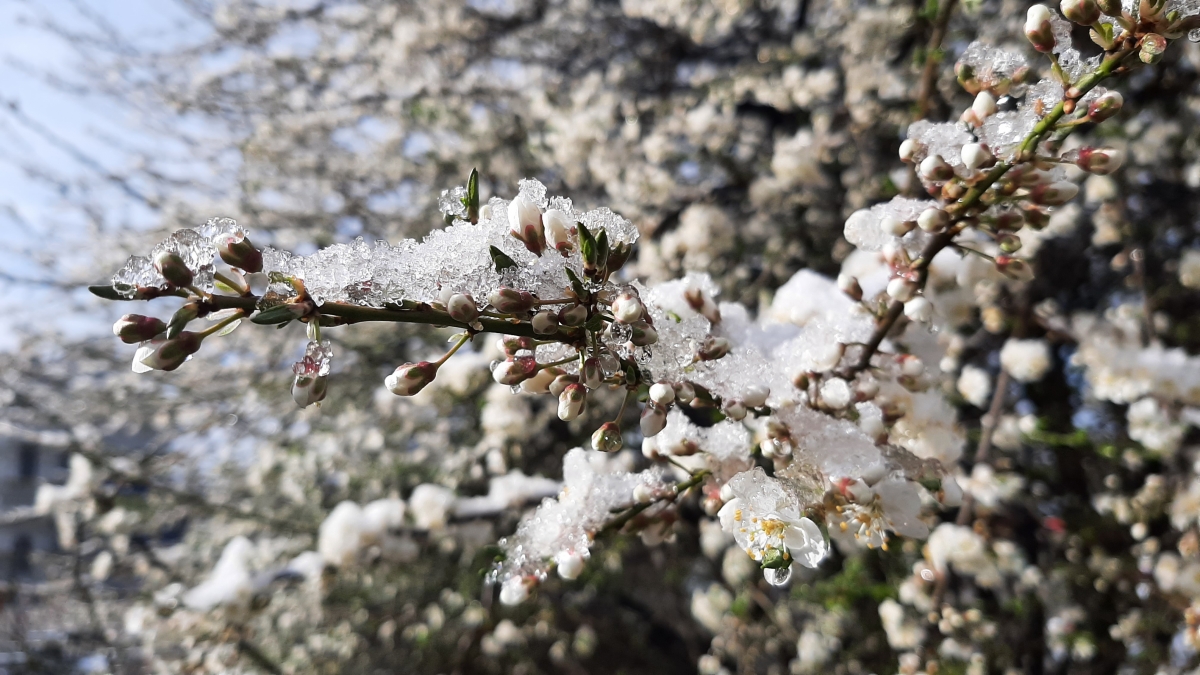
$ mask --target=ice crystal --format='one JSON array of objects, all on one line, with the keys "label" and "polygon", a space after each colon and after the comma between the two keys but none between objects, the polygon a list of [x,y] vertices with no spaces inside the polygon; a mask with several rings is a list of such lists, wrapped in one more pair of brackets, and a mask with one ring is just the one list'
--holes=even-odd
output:
[{"label": "ice crystal", "polygon": [[[895,243],[900,245],[911,254],[918,254],[929,240],[930,235],[922,230],[914,229],[902,237],[896,237],[883,231],[880,224],[884,217],[892,218],[902,221],[915,221],[921,212],[929,208],[939,206],[936,202],[925,200],[918,200],[895,196],[891,201],[854,212],[845,223],[844,235],[850,243],[863,250],[872,251],[882,250],[888,243]],[[960,151],[955,149],[954,156],[961,167]],[[930,138],[929,134],[922,134],[922,138]],[[910,129],[910,137],[914,128],[915,124]]]}]

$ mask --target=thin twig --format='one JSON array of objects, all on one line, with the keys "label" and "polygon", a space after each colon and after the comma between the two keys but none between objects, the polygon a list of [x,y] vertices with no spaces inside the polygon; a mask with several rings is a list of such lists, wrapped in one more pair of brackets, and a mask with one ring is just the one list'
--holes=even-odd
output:
[{"label": "thin twig", "polygon": [[946,36],[949,22],[956,4],[956,0],[941,0],[938,11],[933,23],[933,29],[925,50],[925,58],[919,86],[917,100],[918,118],[923,119],[929,115],[933,106],[932,102],[942,58],[942,44]]}]

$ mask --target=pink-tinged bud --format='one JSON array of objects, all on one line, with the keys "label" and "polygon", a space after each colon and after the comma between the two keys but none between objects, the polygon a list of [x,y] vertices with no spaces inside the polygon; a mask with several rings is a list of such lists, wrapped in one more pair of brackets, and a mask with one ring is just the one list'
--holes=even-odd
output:
[{"label": "pink-tinged bud", "polygon": [[601,386],[604,378],[599,361],[595,356],[585,359],[583,367],[581,381],[588,389],[595,389]]},{"label": "pink-tinged bud", "polygon": [[684,405],[690,404],[695,399],[695,389],[691,382],[684,381],[675,385],[676,400],[680,403]]},{"label": "pink-tinged bud", "polygon": [[532,351],[535,347],[533,339],[528,337],[504,336],[498,341],[497,346],[504,352],[505,356],[510,357],[514,356],[520,350]]},{"label": "pink-tinged bud", "polygon": [[886,292],[889,297],[902,302],[906,302],[915,296],[917,289],[917,285],[913,282],[907,279],[901,277],[897,277],[890,280],[886,287]]},{"label": "pink-tinged bud", "polygon": [[535,300],[530,292],[504,287],[496,290],[489,294],[488,301],[498,312],[509,314],[520,314],[528,311],[535,305]]},{"label": "pink-tinged bud", "polygon": [[1118,169],[1123,164],[1124,153],[1118,149],[1110,148],[1084,148],[1079,151],[1078,157],[1075,162],[1078,167],[1092,174],[1107,175]]},{"label": "pink-tinged bud", "polygon": [[880,228],[886,234],[897,237],[902,237],[910,232],[916,227],[916,222],[903,220],[892,216],[885,215],[880,221]]},{"label": "pink-tinged bud", "polygon": [[558,415],[561,420],[566,421],[571,421],[577,418],[583,411],[585,407],[587,394],[587,390],[583,385],[576,383],[569,383],[562,391],[559,395]]},{"label": "pink-tinged bud", "polygon": [[564,255],[569,254],[574,248],[574,244],[572,232],[573,226],[565,213],[557,209],[549,209],[542,216],[547,241],[550,246]]},{"label": "pink-tinged bud", "polygon": [[606,422],[593,433],[591,440],[592,448],[597,451],[609,453],[615,452],[621,449],[623,442],[619,426],[614,422]]},{"label": "pink-tinged bud", "polygon": [[1037,186],[1030,191],[1030,199],[1035,203],[1047,206],[1060,206],[1072,200],[1077,194],[1079,189],[1077,185],[1068,181],[1060,181],[1049,184]]},{"label": "pink-tinged bud", "polygon": [[164,250],[155,255],[153,262],[155,268],[167,281],[176,286],[183,287],[191,285],[194,278],[193,272],[189,269],[181,256],[174,251]]},{"label": "pink-tinged bud", "polygon": [[717,324],[721,322],[721,315],[718,307],[711,297],[701,289],[689,286],[684,292],[684,296],[685,300],[692,309],[706,318],[713,324]]},{"label": "pink-tinged bud", "polygon": [[170,339],[156,338],[142,343],[135,354],[134,361],[134,372],[143,372],[147,369],[170,371],[175,370],[193,354],[199,350],[203,338],[199,334],[194,332],[184,331],[174,338]]},{"label": "pink-tinged bud", "polygon": [[1096,123],[1101,122],[1111,117],[1121,110],[1123,103],[1123,97],[1119,92],[1113,91],[1108,91],[1089,103],[1087,115],[1089,121]]},{"label": "pink-tinged bud", "polygon": [[837,276],[837,285],[840,290],[854,301],[860,301],[863,296],[863,290],[857,278],[848,274],[842,273]]},{"label": "pink-tinged bud", "polygon": [[529,251],[539,256],[543,253],[546,247],[546,241],[541,212],[537,205],[522,194],[514,198],[509,204],[508,213],[511,234],[522,242]]},{"label": "pink-tinged bud", "polygon": [[548,390],[550,394],[556,397],[560,396],[568,386],[579,382],[579,377],[575,374],[570,374],[564,373],[556,376],[549,386]]},{"label": "pink-tinged bud", "polygon": [[167,325],[158,318],[135,314],[126,314],[113,325],[113,333],[127,344],[134,344],[152,339],[166,331]]},{"label": "pink-tinged bud", "polygon": [[1033,279],[1033,270],[1025,261],[1006,255],[998,255],[995,259],[996,269],[1009,278],[1023,281],[1029,281]]},{"label": "pink-tinged bud", "polygon": [[989,91],[980,91],[976,96],[972,104],[971,109],[978,120],[982,121],[989,117],[997,112],[997,105],[995,97]]},{"label": "pink-tinged bud", "polygon": [[757,408],[765,405],[770,393],[770,388],[764,385],[750,385],[745,390],[741,398],[742,402],[749,408]]},{"label": "pink-tinged bud", "polygon": [[305,408],[324,399],[327,393],[328,377],[319,375],[296,375],[294,379],[291,392],[294,400],[300,408]]},{"label": "pink-tinged bud", "polygon": [[663,382],[653,384],[649,389],[648,396],[651,401],[661,406],[669,406],[675,399],[675,389],[670,385]]},{"label": "pink-tinged bud", "polygon": [[658,342],[659,337],[656,329],[644,321],[638,321],[630,325],[631,333],[630,342],[636,346],[649,346]]},{"label": "pink-tinged bud", "polygon": [[665,409],[653,403],[649,403],[643,410],[640,419],[639,423],[642,434],[647,438],[655,436],[662,431],[666,424],[667,418]]},{"label": "pink-tinged bud", "polygon": [[411,396],[419,392],[435,379],[438,369],[438,365],[427,361],[416,363],[410,363],[397,367],[394,372],[385,378],[385,387],[392,393],[399,396]]},{"label": "pink-tinged bud", "polygon": [[907,139],[900,144],[899,151],[899,157],[902,162],[909,163],[915,161],[915,155],[919,149],[919,145],[917,141],[913,139]]},{"label": "pink-tinged bud", "polygon": [[586,306],[582,305],[573,305],[559,310],[558,319],[561,324],[569,326],[578,326],[582,325],[586,322],[588,315],[588,310]]},{"label": "pink-tinged bud", "polygon": [[697,357],[702,361],[708,361],[720,359],[729,353],[732,345],[726,338],[709,336],[697,351]]},{"label": "pink-tinged bud", "polygon": [[521,356],[501,362],[493,371],[493,378],[497,383],[505,385],[517,385],[536,374],[539,367],[534,356]]},{"label": "pink-tinged bud", "polygon": [[927,157],[920,163],[919,168],[920,175],[927,180],[938,182],[948,180],[954,176],[954,170],[941,156],[935,154]]},{"label": "pink-tinged bud", "polygon": [[922,323],[927,323],[933,317],[933,307],[931,302],[922,296],[918,296],[908,301],[904,305],[904,313],[907,318],[915,322]]},{"label": "pink-tinged bud", "polygon": [[1095,0],[1061,0],[1060,9],[1064,17],[1073,22],[1085,26],[1091,26],[1100,20],[1101,15],[1101,11]]},{"label": "pink-tinged bud", "polygon": [[988,166],[993,163],[995,158],[986,147],[978,143],[970,143],[963,146],[961,153],[961,159],[968,169],[973,170]]},{"label": "pink-tinged bud", "polygon": [[1141,45],[1139,52],[1139,58],[1143,63],[1150,64],[1154,64],[1160,62],[1164,56],[1167,45],[1167,41],[1163,36],[1152,33],[1144,36]]},{"label": "pink-tinged bud", "polygon": [[248,273],[254,273],[261,272],[263,264],[262,252],[249,241],[241,231],[221,235],[213,241],[219,255],[224,262],[232,267],[240,268]]},{"label": "pink-tinged bud", "polygon": [[1039,4],[1029,8],[1024,28],[1026,37],[1037,51],[1045,53],[1051,52],[1055,45],[1055,41],[1051,24],[1051,14],[1048,8]]},{"label": "pink-tinged bud", "polygon": [[557,313],[551,310],[543,310],[535,314],[530,321],[534,332],[540,335],[549,335],[555,333],[559,327]]},{"label": "pink-tinged bud", "polygon": [[471,296],[467,294],[457,293],[451,295],[446,302],[447,311],[451,318],[462,323],[471,324],[479,318],[480,313],[477,305]]},{"label": "pink-tinged bud", "polygon": [[561,370],[555,367],[548,367],[541,369],[532,377],[522,382],[520,386],[523,392],[534,394],[545,394],[549,392],[549,387],[558,376],[562,374]]},{"label": "pink-tinged bud", "polygon": [[741,421],[747,416],[747,407],[742,401],[735,399],[724,401],[722,408],[722,412],[730,419],[736,421]]},{"label": "pink-tinged bud", "polygon": [[611,307],[615,320],[621,323],[629,324],[639,320],[643,316],[644,309],[639,299],[631,293],[621,293],[612,303]]}]

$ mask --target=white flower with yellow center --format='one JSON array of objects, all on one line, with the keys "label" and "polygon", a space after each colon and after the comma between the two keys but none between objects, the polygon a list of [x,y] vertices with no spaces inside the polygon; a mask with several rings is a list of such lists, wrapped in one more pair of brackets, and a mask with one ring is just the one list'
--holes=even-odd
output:
[{"label": "white flower with yellow center", "polygon": [[801,515],[801,504],[799,498],[789,490],[784,482],[767,476],[761,468],[757,468],[737,474],[727,484],[734,497],[723,506],[718,515],[723,529],[733,535],[737,543],[754,560],[761,562],[777,559],[784,561],[789,557],[808,567],[815,568],[829,551],[820,527],[810,519]]}]

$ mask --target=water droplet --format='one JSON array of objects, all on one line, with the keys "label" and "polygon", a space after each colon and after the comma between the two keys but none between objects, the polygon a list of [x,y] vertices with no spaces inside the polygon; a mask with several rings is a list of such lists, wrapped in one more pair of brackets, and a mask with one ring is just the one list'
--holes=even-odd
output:
[{"label": "water droplet", "polygon": [[792,575],[791,566],[781,568],[770,568],[764,570],[764,575],[767,582],[774,586],[782,586],[788,583]]},{"label": "water droplet", "polygon": [[1200,42],[1200,29],[1193,29],[1188,32],[1187,36],[1190,42]]}]

